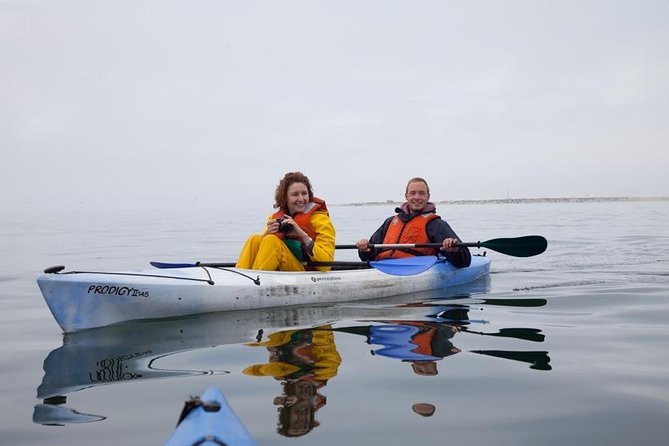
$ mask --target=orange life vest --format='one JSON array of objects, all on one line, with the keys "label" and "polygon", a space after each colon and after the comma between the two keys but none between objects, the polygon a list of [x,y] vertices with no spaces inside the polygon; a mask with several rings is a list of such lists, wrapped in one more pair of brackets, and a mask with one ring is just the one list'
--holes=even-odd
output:
[{"label": "orange life vest", "polygon": [[[398,215],[393,218],[388,228],[382,243],[385,244],[415,244],[430,243],[427,233],[426,227],[429,222],[440,217],[434,213],[419,214],[406,223],[401,220]],[[409,257],[419,255],[438,255],[439,248],[414,248],[410,251],[398,250],[388,250],[380,252],[375,259],[380,259]]]},{"label": "orange life vest", "polygon": [[[315,239],[317,235],[311,223],[311,215],[317,211],[328,211],[324,200],[316,197],[313,197],[307,205],[307,208],[304,213],[299,213],[291,217],[312,239]],[[280,209],[272,215],[272,218],[278,219],[286,215],[285,211]],[[274,234],[281,238],[285,238],[285,234],[279,232]]]}]

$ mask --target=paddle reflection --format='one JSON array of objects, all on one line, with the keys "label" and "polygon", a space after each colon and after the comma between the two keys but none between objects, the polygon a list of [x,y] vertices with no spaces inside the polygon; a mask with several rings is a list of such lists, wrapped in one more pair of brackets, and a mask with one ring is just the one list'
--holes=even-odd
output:
[{"label": "paddle reflection", "polygon": [[[493,333],[471,330],[465,323],[428,321],[376,321],[375,325],[335,328],[336,331],[351,333],[365,336],[368,344],[382,346],[371,351],[371,355],[387,357],[410,363],[412,370],[418,375],[429,376],[438,375],[437,362],[462,351],[452,344],[451,338],[457,333],[465,333],[496,337],[512,338],[535,342],[543,342],[544,336],[539,330],[528,328],[505,328]],[[532,369],[541,370],[551,370],[550,359],[547,351],[470,350],[469,352],[483,355],[528,363]]]},{"label": "paddle reflection", "polygon": [[[416,375],[429,377],[438,375],[438,362],[463,351],[452,343],[455,334],[462,335],[467,334],[516,339],[525,341],[542,343],[545,337],[540,330],[531,328],[503,328],[495,332],[487,332],[471,329],[468,315],[470,307],[466,305],[453,305],[427,317],[435,320],[391,320],[369,321],[373,324],[361,326],[341,327],[333,329],[338,332],[364,336],[367,343],[376,347],[370,351],[372,356],[389,358],[411,364],[411,369]],[[551,369],[548,351],[472,350],[467,352],[527,363],[531,369],[547,371]],[[420,416],[429,417],[435,413],[436,406],[428,402],[419,402],[412,405],[412,411]]]},{"label": "paddle reflection", "polygon": [[283,393],[274,399],[274,404],[280,406],[278,410],[279,416],[277,432],[286,437],[304,436],[320,424],[315,418],[316,412],[326,404],[326,398],[318,392],[327,384],[328,380],[337,375],[338,368],[342,360],[336,349],[333,333],[329,324],[311,329],[281,331],[271,334],[266,341],[246,344],[255,347],[266,347],[269,353],[269,363],[248,366],[243,372],[251,376],[269,376],[281,381]]},{"label": "paddle reflection", "polygon": [[[346,327],[339,327],[334,330],[338,331],[365,336],[367,344],[382,346],[371,351],[371,355],[387,357],[410,363],[413,371],[418,375],[431,376],[438,374],[437,362],[462,351],[452,344],[452,339],[456,333],[463,333],[502,338],[508,338],[540,343],[546,338],[539,329],[529,328],[502,328],[495,332],[488,332],[472,329],[470,325],[486,321],[469,319],[469,313],[472,309],[470,305],[460,304],[449,305],[421,302],[407,305],[414,307],[419,306],[430,310],[430,314],[425,316],[428,320],[386,320],[370,321],[373,325]],[[531,369],[540,370],[551,370],[550,359],[547,351],[478,350],[468,350],[472,353],[528,363]],[[520,306],[541,306],[547,302],[542,299],[534,299],[534,302],[523,301]],[[511,299],[504,299],[503,302],[484,302],[493,305],[512,305]]]}]

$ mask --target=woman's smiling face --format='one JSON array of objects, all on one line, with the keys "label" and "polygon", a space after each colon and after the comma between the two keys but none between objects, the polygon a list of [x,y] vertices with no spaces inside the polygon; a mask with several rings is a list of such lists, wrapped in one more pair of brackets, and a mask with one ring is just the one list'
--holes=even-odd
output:
[{"label": "woman's smiling face", "polygon": [[302,213],[304,212],[309,201],[309,193],[308,189],[306,185],[302,183],[297,182],[290,185],[287,190],[287,200],[288,210],[290,215],[294,215],[296,213]]}]

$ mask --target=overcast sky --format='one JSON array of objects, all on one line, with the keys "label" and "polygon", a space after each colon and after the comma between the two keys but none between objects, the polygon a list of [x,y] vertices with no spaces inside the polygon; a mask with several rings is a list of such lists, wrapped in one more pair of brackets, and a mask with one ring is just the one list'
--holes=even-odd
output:
[{"label": "overcast sky", "polygon": [[271,1],[194,0],[190,1],[0,0],[0,208],[174,207],[231,206],[248,201],[272,203],[274,186],[286,171],[301,170],[310,177],[317,193],[331,203],[401,199],[406,180],[415,175],[429,179],[434,200],[498,198],[593,196],[669,196],[669,2],[644,0],[408,1],[403,0]]}]

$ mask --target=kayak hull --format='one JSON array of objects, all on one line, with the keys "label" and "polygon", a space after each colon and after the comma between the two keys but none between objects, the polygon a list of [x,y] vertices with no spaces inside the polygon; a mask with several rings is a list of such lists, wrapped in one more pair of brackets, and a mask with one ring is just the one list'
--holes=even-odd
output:
[{"label": "kayak hull", "polygon": [[206,405],[207,409],[203,406],[196,407],[192,410],[180,421],[172,435],[166,442],[165,446],[219,445],[234,446],[254,446],[256,443],[229,405],[220,391],[214,387],[210,387],[201,395],[200,400]]},{"label": "kayak hull", "polygon": [[165,318],[213,312],[242,310],[310,304],[330,303],[374,299],[467,284],[489,273],[490,259],[483,256],[472,256],[472,265],[466,268],[457,268],[445,261],[439,261],[426,271],[410,275],[395,275],[385,273],[376,268],[322,272],[318,271],[296,272],[263,271],[232,268],[193,267],[133,272],[70,272],[45,274],[38,277],[37,283],[51,312],[63,331],[67,333],[134,320]]}]

